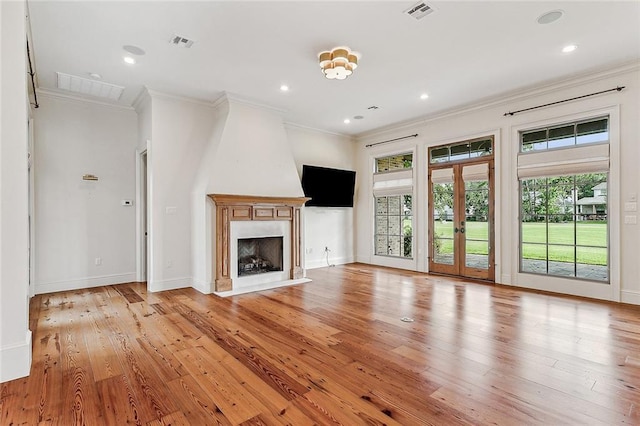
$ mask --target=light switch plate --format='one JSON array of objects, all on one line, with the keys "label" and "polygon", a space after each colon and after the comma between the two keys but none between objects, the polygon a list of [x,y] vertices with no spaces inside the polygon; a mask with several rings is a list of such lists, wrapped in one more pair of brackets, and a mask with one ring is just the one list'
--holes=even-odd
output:
[{"label": "light switch plate", "polygon": [[634,224],[634,226],[637,222],[637,216],[635,215],[626,215],[624,219],[624,223],[627,224]]},{"label": "light switch plate", "polygon": [[633,212],[637,211],[637,203],[635,202],[626,202],[624,208],[625,212]]}]

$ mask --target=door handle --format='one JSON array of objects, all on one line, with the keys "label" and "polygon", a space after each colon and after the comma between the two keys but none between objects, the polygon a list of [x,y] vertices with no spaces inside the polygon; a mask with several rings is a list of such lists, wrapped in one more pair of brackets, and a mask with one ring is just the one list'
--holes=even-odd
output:
[{"label": "door handle", "polygon": [[460,231],[463,235],[465,233],[465,229],[463,226],[461,229],[460,227]]},{"label": "door handle", "polygon": [[459,229],[456,227],[454,227],[454,233],[458,233]]}]

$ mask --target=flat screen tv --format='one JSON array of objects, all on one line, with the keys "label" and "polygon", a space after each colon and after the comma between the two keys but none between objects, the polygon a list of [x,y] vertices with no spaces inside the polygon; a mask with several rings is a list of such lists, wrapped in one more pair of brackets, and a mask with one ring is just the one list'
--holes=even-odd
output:
[{"label": "flat screen tv", "polygon": [[305,196],[312,198],[304,205],[308,206],[327,207],[353,207],[354,190],[355,182],[355,171],[343,170],[307,165],[303,165],[303,169],[301,181]]}]

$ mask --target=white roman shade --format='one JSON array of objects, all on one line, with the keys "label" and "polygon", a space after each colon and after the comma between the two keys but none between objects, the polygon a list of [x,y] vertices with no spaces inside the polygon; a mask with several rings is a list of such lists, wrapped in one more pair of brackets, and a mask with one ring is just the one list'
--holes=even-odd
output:
[{"label": "white roman shade", "polygon": [[555,176],[588,173],[609,172],[609,144],[597,144],[545,151],[520,153],[518,157],[518,178],[523,179],[550,176]]},{"label": "white roman shade", "polygon": [[412,194],[413,190],[413,169],[403,169],[397,171],[381,173],[375,173],[373,176],[373,192],[375,196],[401,195],[404,194]]},{"label": "white roman shade", "polygon": [[431,182],[433,183],[442,184],[453,183],[454,177],[453,168],[443,168],[441,169],[435,169],[431,171]]},{"label": "white roman shade", "polygon": [[467,165],[462,167],[462,175],[464,182],[487,181],[489,180],[489,166],[486,162],[481,164]]}]

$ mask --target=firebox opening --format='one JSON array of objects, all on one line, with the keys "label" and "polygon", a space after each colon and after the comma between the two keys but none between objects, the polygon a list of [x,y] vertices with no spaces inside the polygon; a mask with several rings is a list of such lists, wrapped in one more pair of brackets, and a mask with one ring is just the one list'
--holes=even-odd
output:
[{"label": "firebox opening", "polygon": [[278,271],[283,271],[283,236],[277,237],[249,238],[242,239],[238,239],[238,277]]}]

